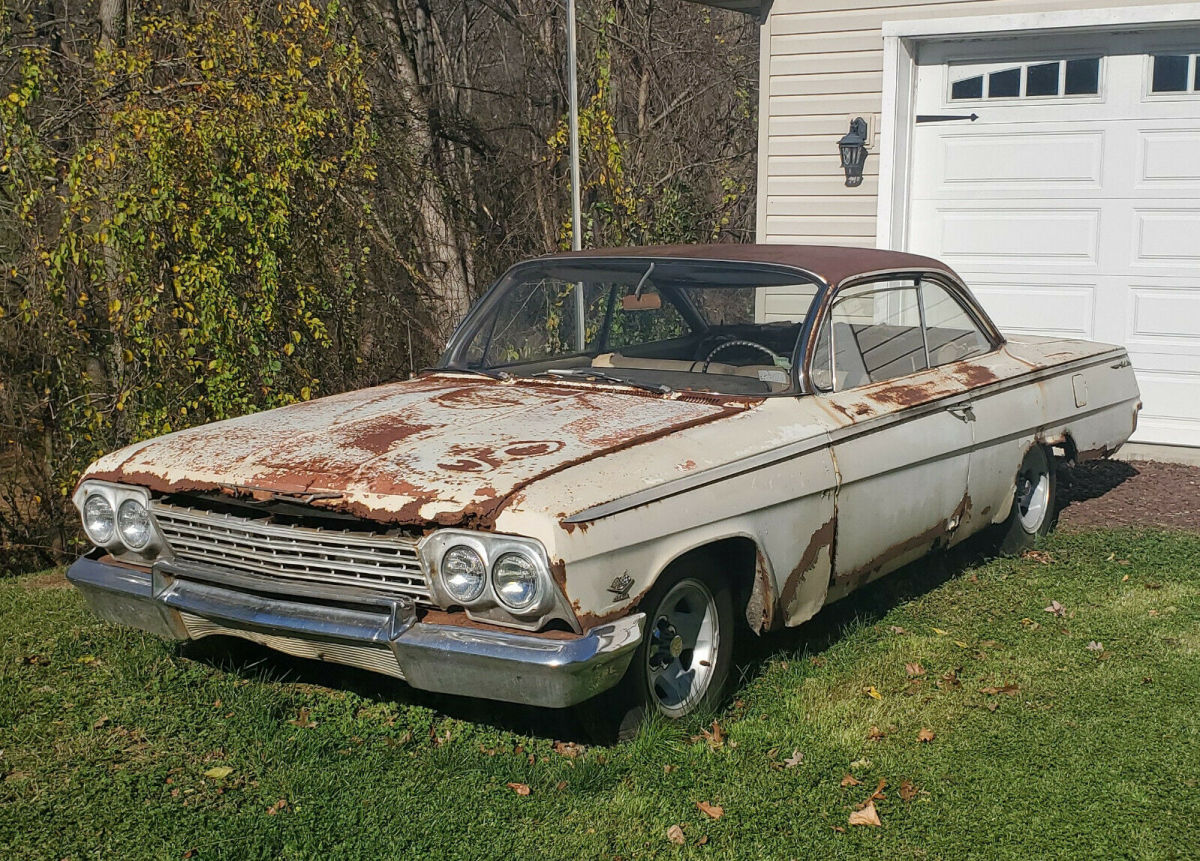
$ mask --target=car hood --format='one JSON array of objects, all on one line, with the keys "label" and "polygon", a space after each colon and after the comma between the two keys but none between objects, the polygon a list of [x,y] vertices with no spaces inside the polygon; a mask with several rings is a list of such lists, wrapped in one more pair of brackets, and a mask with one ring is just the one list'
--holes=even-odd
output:
[{"label": "car hood", "polygon": [[389,523],[458,525],[488,528],[508,497],[539,478],[585,461],[682,429],[745,411],[756,403],[755,399],[661,396],[592,384],[531,381],[506,382],[435,373],[412,380],[343,394],[186,430],[135,445],[99,459],[83,478],[125,482],[164,492],[220,490],[266,498],[279,495]]}]

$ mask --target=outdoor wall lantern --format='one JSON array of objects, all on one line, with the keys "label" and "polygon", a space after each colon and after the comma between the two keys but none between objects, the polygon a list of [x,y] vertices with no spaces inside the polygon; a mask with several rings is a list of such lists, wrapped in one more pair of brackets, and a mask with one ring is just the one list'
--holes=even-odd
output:
[{"label": "outdoor wall lantern", "polygon": [[845,173],[845,186],[850,187],[857,187],[861,185],[863,180],[863,170],[866,158],[869,154],[866,148],[868,129],[866,121],[860,116],[851,121],[848,133],[839,140],[838,145],[840,151],[841,163]]}]

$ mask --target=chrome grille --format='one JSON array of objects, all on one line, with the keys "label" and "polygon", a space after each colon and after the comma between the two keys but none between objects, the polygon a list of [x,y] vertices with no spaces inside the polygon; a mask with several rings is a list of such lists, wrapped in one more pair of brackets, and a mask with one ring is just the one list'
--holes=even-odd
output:
[{"label": "chrome grille", "polygon": [[369,588],[376,592],[408,596],[427,606],[433,604],[414,541],[404,537],[269,523],[244,517],[152,502],[151,511],[176,560],[272,577],[283,583],[301,585],[305,583],[334,584]]}]

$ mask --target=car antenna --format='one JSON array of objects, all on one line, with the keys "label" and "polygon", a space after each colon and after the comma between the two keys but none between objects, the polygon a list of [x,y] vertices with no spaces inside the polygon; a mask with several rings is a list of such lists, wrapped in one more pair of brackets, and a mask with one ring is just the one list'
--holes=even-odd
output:
[{"label": "car antenna", "polygon": [[641,295],[646,283],[648,280],[655,267],[655,263],[651,262],[639,281],[635,289],[634,296],[635,300],[640,300]]}]

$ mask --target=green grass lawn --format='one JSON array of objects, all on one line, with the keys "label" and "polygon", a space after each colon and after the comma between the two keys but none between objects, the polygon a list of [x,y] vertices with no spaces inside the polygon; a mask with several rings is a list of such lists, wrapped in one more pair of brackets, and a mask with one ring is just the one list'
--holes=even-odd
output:
[{"label": "green grass lawn", "polygon": [[[420,694],[366,674],[295,661],[228,641],[179,646],[95,621],[74,591],[55,588],[49,575],[0,583],[0,858],[502,857],[506,858],[787,857],[1200,857],[1200,535],[1104,531],[1058,535],[1026,558],[974,562],[961,555],[912,567],[827,610],[804,629],[769,638],[743,659],[744,677],[711,740],[701,724],[651,725],[631,744],[578,750],[571,715]],[[848,817],[883,782],[876,827],[848,825]],[[700,812],[698,801],[722,807],[720,819]],[[672,825],[681,826],[683,846],[667,838]],[[1043,610],[1061,603],[1062,617]]]}]

